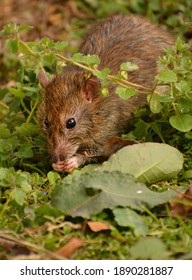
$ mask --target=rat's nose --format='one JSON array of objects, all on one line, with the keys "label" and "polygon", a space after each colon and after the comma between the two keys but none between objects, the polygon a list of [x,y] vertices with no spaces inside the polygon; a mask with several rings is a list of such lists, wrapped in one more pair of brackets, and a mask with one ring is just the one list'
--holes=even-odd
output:
[{"label": "rat's nose", "polygon": [[52,163],[56,163],[60,161],[64,161],[65,159],[64,155],[60,154],[59,155],[55,154],[53,155],[52,156]]}]

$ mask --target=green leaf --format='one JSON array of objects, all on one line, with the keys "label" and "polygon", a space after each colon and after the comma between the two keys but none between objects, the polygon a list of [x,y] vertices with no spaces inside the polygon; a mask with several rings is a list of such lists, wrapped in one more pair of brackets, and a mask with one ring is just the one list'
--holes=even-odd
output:
[{"label": "green leaf", "polygon": [[104,96],[107,96],[109,94],[109,90],[106,88],[102,88],[102,90],[101,91]]},{"label": "green leaf", "polygon": [[1,35],[9,35],[13,34],[17,32],[17,25],[13,23],[9,23],[5,25],[4,24],[3,31],[2,30]]},{"label": "green leaf", "polygon": [[80,53],[77,53],[73,55],[70,59],[70,61],[75,62],[83,63],[89,66],[90,65],[98,65],[100,62],[100,60],[98,56],[96,55],[88,55],[86,56]]},{"label": "green leaf", "polygon": [[33,155],[33,153],[31,145],[26,143],[27,144],[23,144],[18,151],[18,152],[15,153],[16,156],[20,158],[31,158]]},{"label": "green leaf", "polygon": [[2,32],[1,31],[0,35],[10,35],[15,34],[19,32],[30,30],[34,27],[27,25],[19,25],[19,26],[13,23],[9,23],[5,25]]},{"label": "green leaf", "polygon": [[147,96],[147,100],[149,104],[151,111],[155,114],[160,113],[160,112],[162,108],[162,104],[161,106],[159,94],[154,93],[152,94],[151,94]]},{"label": "green leaf", "polygon": [[25,54],[30,55],[31,55],[32,51],[31,52],[30,48],[27,43],[23,43],[19,42],[19,46],[18,46],[20,51]]},{"label": "green leaf", "polygon": [[157,75],[157,79],[160,81],[167,82],[177,82],[177,77],[176,73],[172,70],[168,70],[170,69],[166,70],[162,70],[158,76]]},{"label": "green leaf", "polygon": [[127,71],[120,71],[120,77],[123,79],[127,80],[128,79],[128,75]]},{"label": "green leaf", "polygon": [[0,181],[6,178],[8,173],[10,172],[14,174],[15,172],[14,168],[10,168],[10,169],[2,167],[0,169]]},{"label": "green leaf", "polygon": [[154,237],[147,237],[143,239],[141,239],[135,244],[131,247],[130,252],[133,259],[148,260],[159,260],[168,259],[168,256],[165,244],[163,243],[161,239]]},{"label": "green leaf", "polygon": [[115,215],[115,220],[118,224],[119,226],[128,227],[126,226],[133,228],[134,230],[135,235],[138,236],[143,235],[141,236],[146,236],[147,232],[148,232],[148,228],[146,224],[140,215],[139,215],[134,211],[128,208],[115,208],[113,211],[114,217]]},{"label": "green leaf", "polygon": [[138,144],[132,145],[123,148],[116,153],[110,157],[108,161],[103,163],[102,167],[98,167],[98,170],[114,172],[112,171],[118,171],[131,174],[140,181],[146,183],[152,183],[163,180],[167,180],[172,178],[176,176],[182,168],[183,164],[183,157],[181,153],[177,149],[170,146],[166,144],[154,143],[142,143]]},{"label": "green leaf", "polygon": [[12,197],[19,205],[23,205],[24,204],[25,196],[26,198],[26,193],[19,187],[15,187],[13,191],[13,195]]},{"label": "green leaf", "polygon": [[26,193],[27,193],[31,192],[32,188],[30,183],[29,182],[29,174],[27,173],[17,173],[15,179],[15,183],[17,186],[21,188],[21,190],[25,192]]},{"label": "green leaf", "polygon": [[150,128],[150,124],[149,124],[145,122],[141,119],[135,124],[135,126],[134,135],[139,139],[145,139],[147,137],[149,128]]},{"label": "green leaf", "polygon": [[25,94],[22,90],[14,88],[9,88],[9,92],[13,95],[19,98],[19,99],[23,99],[25,96]]},{"label": "green leaf", "polygon": [[190,131],[185,134],[185,138],[189,140],[192,140],[192,131]]},{"label": "green leaf", "polygon": [[173,127],[182,132],[187,132],[191,130],[192,128],[192,115],[186,114],[182,115],[175,115],[170,117],[169,121],[172,126]]},{"label": "green leaf", "polygon": [[22,125],[20,126],[16,126],[15,128],[14,135],[25,136],[32,136],[38,133],[39,131],[39,126],[35,124],[29,123],[22,123]]},{"label": "green leaf", "polygon": [[177,103],[177,108],[181,114],[187,114],[192,112],[192,99],[187,98],[185,97],[181,97],[178,104]]},{"label": "green leaf", "polygon": [[102,80],[103,79],[107,78],[108,74],[109,74],[110,70],[109,68],[106,68],[100,71],[93,71],[93,75],[94,75],[100,79]]},{"label": "green leaf", "polygon": [[86,55],[88,56],[84,56],[85,62],[88,66],[94,65],[98,65],[100,62],[100,60],[98,56],[96,55]]},{"label": "green leaf", "polygon": [[27,25],[19,25],[18,28],[18,32],[27,31],[31,30],[32,28],[33,30],[33,26]]},{"label": "green leaf", "polygon": [[158,135],[162,142],[163,143],[165,143],[164,137],[164,133],[162,132],[162,128],[161,123],[157,122],[153,122],[152,124],[151,122],[151,127],[156,134]]},{"label": "green leaf", "polygon": [[11,137],[11,133],[9,129],[8,129],[6,124],[0,124],[0,138],[6,139]]},{"label": "green leaf", "polygon": [[55,42],[54,41],[49,39],[48,37],[46,37],[42,38],[42,40],[40,42],[40,46],[44,48],[47,47],[45,48],[49,47],[47,48],[53,48],[55,46]]},{"label": "green leaf", "polygon": [[161,93],[159,96],[159,99],[161,103],[169,103],[173,101],[174,99],[174,97],[170,95]]},{"label": "green leaf", "polygon": [[188,94],[186,93],[190,92],[191,88],[191,83],[188,82],[184,80],[181,80],[181,81],[175,84],[175,87],[183,94]]},{"label": "green leaf", "polygon": [[115,93],[119,95],[122,99],[126,100],[131,97],[135,95],[136,94],[136,90],[134,88],[130,87],[131,88],[126,88],[118,86],[115,91]]},{"label": "green leaf", "polygon": [[59,178],[60,180],[60,177],[58,173],[53,171],[50,171],[47,175],[47,177],[49,181],[50,185],[54,185]]},{"label": "green leaf", "polygon": [[50,207],[50,205],[41,205],[40,207],[36,209],[36,212],[37,216],[43,217],[46,216],[57,218],[58,217],[63,216],[63,212],[57,209]]},{"label": "green leaf", "polygon": [[17,38],[13,39],[10,39],[6,41],[6,45],[13,53],[17,53],[19,48],[19,42]]},{"label": "green leaf", "polygon": [[13,137],[5,139],[0,139],[0,146],[1,160],[2,160],[4,156],[4,159],[9,159],[9,153],[12,153],[14,149],[15,149],[18,144],[18,138],[16,137]]},{"label": "green leaf", "polygon": [[85,63],[84,62],[84,55],[81,53],[75,53],[69,60],[73,62]]},{"label": "green leaf", "polygon": [[108,208],[112,209],[118,206],[126,207],[130,207],[144,212],[144,207],[152,207],[167,202],[171,198],[176,196],[176,192],[172,191],[160,193],[154,192],[150,190],[142,183],[136,182],[133,176],[119,172],[105,172],[93,171],[91,174],[85,173],[79,175],[71,176],[68,178],[63,180],[57,184],[55,189],[52,194],[51,200],[52,206],[53,206],[62,210],[67,214],[74,216],[81,216],[87,218],[100,212],[104,209]]},{"label": "green leaf", "polygon": [[47,54],[49,55],[44,55],[43,58],[43,63],[46,65],[52,65],[54,61],[56,56],[55,53],[51,52],[53,53]]},{"label": "green leaf", "polygon": [[32,173],[30,177],[30,181],[31,185],[40,185],[40,186],[44,184],[44,179],[41,177],[40,177],[38,173]]},{"label": "green leaf", "polygon": [[122,63],[120,66],[120,69],[123,71],[131,71],[129,72],[137,70],[139,67],[135,64],[131,62],[124,62],[126,63]]},{"label": "green leaf", "polygon": [[191,179],[192,177],[192,170],[187,170],[189,171],[184,172],[182,176],[183,179]]},{"label": "green leaf", "polygon": [[56,42],[54,46],[54,48],[58,51],[62,51],[68,46],[68,42],[64,41],[60,41],[62,42]]},{"label": "green leaf", "polygon": [[2,88],[4,89],[0,89],[0,100],[1,100],[5,97],[8,92],[8,88]]}]

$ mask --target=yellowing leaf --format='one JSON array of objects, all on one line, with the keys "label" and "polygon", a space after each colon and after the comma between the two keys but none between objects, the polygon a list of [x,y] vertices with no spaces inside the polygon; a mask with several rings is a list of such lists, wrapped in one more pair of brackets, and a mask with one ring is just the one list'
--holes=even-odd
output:
[{"label": "yellowing leaf", "polygon": [[145,183],[153,183],[158,181],[170,179],[177,176],[178,172],[182,169],[183,163],[183,157],[181,153],[177,149],[170,146],[166,144],[152,143],[141,143],[125,147],[120,150],[115,154],[111,156],[111,158],[100,167],[97,169],[104,171],[120,171],[124,173],[128,173],[133,175],[138,180]]}]

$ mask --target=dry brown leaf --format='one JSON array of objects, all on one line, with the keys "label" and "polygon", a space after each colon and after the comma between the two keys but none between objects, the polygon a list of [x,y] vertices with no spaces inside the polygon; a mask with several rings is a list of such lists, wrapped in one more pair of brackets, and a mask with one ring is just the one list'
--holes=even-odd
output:
[{"label": "dry brown leaf", "polygon": [[93,232],[97,232],[105,230],[109,230],[109,227],[106,223],[97,221],[90,221],[88,222],[87,223],[87,224],[89,227]]},{"label": "dry brown leaf", "polygon": [[188,216],[192,211],[192,187],[191,187],[184,193],[182,193],[177,196],[176,199],[175,199],[170,202],[171,210],[171,215],[174,217],[179,216],[183,217],[183,218]]},{"label": "dry brown leaf", "polygon": [[71,257],[71,256],[75,251],[83,246],[83,241],[77,238],[74,237],[72,238],[62,247],[58,250],[57,249],[56,254],[60,255],[67,258]]},{"label": "dry brown leaf", "polygon": [[49,15],[49,19],[48,17],[50,23],[56,26],[60,24],[62,21],[62,15],[58,13],[56,14]]}]

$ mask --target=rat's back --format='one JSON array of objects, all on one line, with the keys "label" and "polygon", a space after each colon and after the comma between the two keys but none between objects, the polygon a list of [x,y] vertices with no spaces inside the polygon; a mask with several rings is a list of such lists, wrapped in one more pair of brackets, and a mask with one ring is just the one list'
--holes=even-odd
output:
[{"label": "rat's back", "polygon": [[156,25],[149,22],[148,20],[136,15],[126,16],[117,15],[119,16],[113,16],[101,21],[97,24],[95,26],[87,36],[81,46],[80,52],[86,55],[89,54],[97,54],[100,58],[100,62],[99,69],[109,67],[112,74],[118,73],[121,63],[128,61],[138,65],[139,69],[131,74],[129,80],[133,82],[141,84],[148,87],[152,86],[154,81],[154,77],[157,73],[157,60],[163,53],[163,49],[171,46],[174,42],[172,36],[161,28]]}]

